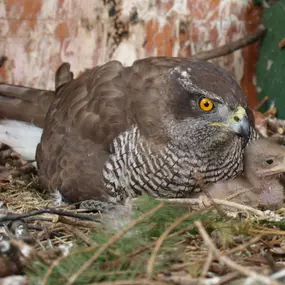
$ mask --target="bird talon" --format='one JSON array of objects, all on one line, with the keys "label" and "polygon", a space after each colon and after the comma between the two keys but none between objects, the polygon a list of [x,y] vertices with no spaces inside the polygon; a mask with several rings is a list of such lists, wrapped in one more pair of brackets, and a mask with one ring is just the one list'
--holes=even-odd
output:
[{"label": "bird talon", "polygon": [[115,205],[105,202],[94,200],[86,200],[81,202],[79,208],[82,209],[91,210],[101,212],[107,212],[113,210],[115,207]]},{"label": "bird talon", "polygon": [[211,205],[211,201],[209,200],[207,196],[203,195],[199,197],[199,207],[200,209],[204,209],[210,206]]}]

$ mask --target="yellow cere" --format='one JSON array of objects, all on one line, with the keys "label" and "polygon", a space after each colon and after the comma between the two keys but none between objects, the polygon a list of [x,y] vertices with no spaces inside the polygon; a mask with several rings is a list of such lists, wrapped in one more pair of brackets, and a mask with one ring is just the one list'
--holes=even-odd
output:
[{"label": "yellow cere", "polygon": [[214,107],[214,104],[212,100],[208,98],[204,98],[200,100],[199,105],[199,106],[201,109],[202,110],[206,112],[207,112],[211,111]]}]

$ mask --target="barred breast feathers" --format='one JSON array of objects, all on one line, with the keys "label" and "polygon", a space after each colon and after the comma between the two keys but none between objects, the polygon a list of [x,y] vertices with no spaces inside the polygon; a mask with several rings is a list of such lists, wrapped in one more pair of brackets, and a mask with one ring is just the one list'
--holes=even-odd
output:
[{"label": "barred breast feathers", "polygon": [[[232,176],[237,176],[242,170],[242,165],[238,156],[238,151],[224,154],[231,159],[218,161],[209,167],[204,167],[210,164],[196,158],[194,153],[182,151],[174,145],[168,144],[156,153],[152,152],[146,139],[141,136],[137,126],[133,126],[130,130],[122,133],[114,140],[111,146],[111,154],[103,169],[103,174],[105,187],[109,190],[110,198],[114,203],[122,201],[127,197],[134,197],[143,193],[147,193],[155,197],[186,197],[190,195],[192,191],[197,192],[201,191],[200,187],[197,183],[195,176],[194,169],[198,169],[205,183],[214,182],[220,180],[224,180]],[[239,147],[237,143],[235,147]]]}]

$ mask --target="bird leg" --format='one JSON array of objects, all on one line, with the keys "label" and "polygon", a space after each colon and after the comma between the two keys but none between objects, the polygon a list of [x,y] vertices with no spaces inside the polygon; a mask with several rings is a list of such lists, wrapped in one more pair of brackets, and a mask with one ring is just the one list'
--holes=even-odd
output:
[{"label": "bird leg", "polygon": [[90,200],[86,200],[81,202],[79,208],[82,209],[90,210],[94,211],[103,212],[108,212],[113,210],[119,205],[115,205],[111,203],[96,200],[92,200],[92,199]]},{"label": "bird leg", "polygon": [[101,216],[102,222],[108,229],[118,230],[125,226],[132,221],[133,215],[133,204],[132,202],[136,199],[127,198],[124,205],[118,204],[114,204],[106,202],[94,200],[85,200],[80,203],[80,209],[86,209],[100,212]]}]

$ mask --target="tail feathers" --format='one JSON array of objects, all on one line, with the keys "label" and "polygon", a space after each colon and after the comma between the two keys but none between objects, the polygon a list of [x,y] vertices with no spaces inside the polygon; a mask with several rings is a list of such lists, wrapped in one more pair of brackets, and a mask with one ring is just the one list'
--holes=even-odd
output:
[{"label": "tail feathers", "polygon": [[24,160],[35,160],[35,156],[38,143],[40,142],[43,129],[31,124],[14,120],[0,120],[0,142],[5,144],[11,147],[12,149],[20,154]]},{"label": "tail feathers", "polygon": [[45,116],[51,104],[56,97],[55,92],[51,91],[41,90],[19,86],[12,85],[6,84],[0,84],[0,118],[17,120],[32,123],[43,128]]},{"label": "tail feathers", "polygon": [[43,127],[46,114],[51,104],[56,98],[60,90],[68,83],[73,80],[73,74],[70,70],[70,64],[65,62],[57,69],[55,76],[55,91],[50,91],[31,88],[20,86],[5,84],[0,84],[0,118],[4,119],[8,119],[22,121],[32,123],[39,127]]}]

